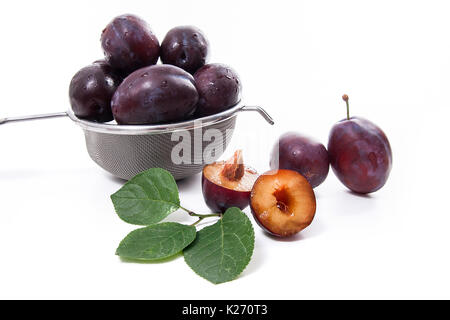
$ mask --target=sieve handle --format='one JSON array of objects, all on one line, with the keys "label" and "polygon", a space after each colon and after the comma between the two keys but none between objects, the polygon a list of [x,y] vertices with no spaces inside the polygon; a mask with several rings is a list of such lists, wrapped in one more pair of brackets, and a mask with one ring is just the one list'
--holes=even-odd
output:
[{"label": "sieve handle", "polygon": [[68,116],[67,112],[61,112],[57,113],[52,113],[35,115],[16,117],[12,117],[0,119],[0,125],[3,124],[11,122],[19,122],[23,121],[36,120],[52,118],[63,117]]},{"label": "sieve handle", "polygon": [[272,117],[262,108],[258,106],[244,106],[236,111],[239,111],[237,112],[248,111],[255,111],[259,113],[269,124],[274,125],[274,121]]}]

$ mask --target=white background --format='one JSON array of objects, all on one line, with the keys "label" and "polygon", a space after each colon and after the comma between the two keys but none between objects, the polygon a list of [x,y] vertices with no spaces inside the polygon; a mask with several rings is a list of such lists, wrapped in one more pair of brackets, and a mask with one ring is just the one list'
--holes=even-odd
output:
[{"label": "white background", "polygon": [[[239,72],[244,86],[244,102],[264,106],[277,122],[272,128],[255,113],[240,114],[230,153],[237,147],[243,147],[247,163],[262,172],[267,170],[272,142],[283,132],[293,130],[312,136],[326,144],[329,131],[335,122],[345,117],[345,107],[340,97],[344,92],[350,96],[352,115],[364,116],[382,127],[390,139],[394,155],[394,166],[389,180],[383,189],[364,198],[348,192],[331,171],[325,183],[316,189],[318,208],[313,224],[293,240],[281,241],[269,237],[256,226],[256,247],[251,263],[238,280],[215,286],[193,273],[180,257],[168,263],[123,263],[114,253],[119,241],[135,227],[122,222],[115,214],[108,196],[122,185],[91,161],[85,149],[83,132],[68,119],[61,119],[1,125],[0,133],[0,298],[75,298],[222,299],[379,298],[450,298],[449,253],[450,234],[448,125],[450,94],[450,8],[447,1],[108,1],[1,1],[0,100],[0,117],[68,110],[68,87],[71,77],[77,70],[102,56],[99,39],[102,30],[115,15],[134,12],[147,20],[160,40],[172,26],[194,24],[205,32],[211,43],[211,61],[229,64]],[[201,195],[200,179],[198,175],[179,184],[183,206],[202,212],[208,212]],[[167,220],[189,223],[193,220],[180,211]]]}]

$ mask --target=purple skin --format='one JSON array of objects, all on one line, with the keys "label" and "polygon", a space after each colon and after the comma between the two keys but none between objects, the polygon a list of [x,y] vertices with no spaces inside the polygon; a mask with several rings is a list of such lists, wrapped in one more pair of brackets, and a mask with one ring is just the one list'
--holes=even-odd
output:
[{"label": "purple skin", "polygon": [[197,108],[196,116],[199,117],[207,116],[221,112],[235,105],[240,101],[241,91],[241,83],[239,77],[235,71],[226,65],[220,64],[207,64],[198,70],[194,75],[196,85],[199,95],[199,100]]},{"label": "purple skin", "polygon": [[159,42],[145,21],[134,15],[122,15],[113,19],[102,32],[101,38],[101,42],[104,52],[106,61],[114,68],[124,76],[140,68],[156,64],[159,57]]},{"label": "purple skin", "polygon": [[202,173],[202,191],[205,202],[212,212],[219,213],[223,213],[229,208],[233,207],[237,207],[242,210],[246,208],[249,204],[251,191],[240,191],[229,189],[214,183],[209,180]]},{"label": "purple skin", "polygon": [[324,145],[312,139],[294,132],[289,132],[282,135],[272,149],[270,164],[271,169],[275,170],[280,169],[287,169],[296,171],[304,176],[313,188],[319,186],[327,177],[329,170],[329,160],[328,153]]},{"label": "purple skin", "polygon": [[156,65],[137,70],[128,76],[119,87],[116,91],[112,99],[111,105],[113,114],[118,124],[143,124],[166,123],[180,121],[188,118],[194,113],[198,99],[198,95],[192,75],[177,67],[170,65]]},{"label": "purple skin", "polygon": [[377,126],[371,122],[365,119],[354,117],[342,120],[334,125],[330,133],[328,147],[331,165],[335,174],[344,185],[354,192],[364,194],[374,192],[383,187],[387,180],[392,167],[392,151],[388,140],[384,132]]},{"label": "purple skin", "polygon": [[208,56],[208,50],[209,44],[202,31],[195,27],[191,26],[180,26],[172,29],[167,33],[161,45],[161,59],[164,64],[171,64],[179,67],[192,74],[193,74],[206,63]]},{"label": "purple skin", "polygon": [[121,78],[115,74],[110,66],[103,61],[96,61],[96,62],[78,71],[72,79],[69,88],[69,97],[73,112],[78,118],[99,122],[107,122],[113,120],[111,108],[111,99],[114,93],[121,82]]}]

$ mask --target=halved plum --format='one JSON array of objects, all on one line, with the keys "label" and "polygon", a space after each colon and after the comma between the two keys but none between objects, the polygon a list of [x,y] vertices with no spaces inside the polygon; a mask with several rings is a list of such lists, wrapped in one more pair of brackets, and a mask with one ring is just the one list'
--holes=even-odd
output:
[{"label": "halved plum", "polygon": [[296,234],[310,225],[314,218],[316,209],[316,203],[314,191],[306,179],[296,171],[284,169],[268,171],[259,177],[255,183],[251,192],[251,196],[250,205],[252,213],[256,221],[263,229],[272,234],[279,237],[287,237]]},{"label": "halved plum", "polygon": [[220,212],[224,213],[228,208],[237,207],[242,210],[249,205],[251,189],[258,176],[257,172],[253,169],[244,165],[243,160],[242,151],[238,150],[234,154],[232,158],[226,161],[215,162],[204,167],[202,174],[202,190],[204,199],[208,207],[214,212]]}]

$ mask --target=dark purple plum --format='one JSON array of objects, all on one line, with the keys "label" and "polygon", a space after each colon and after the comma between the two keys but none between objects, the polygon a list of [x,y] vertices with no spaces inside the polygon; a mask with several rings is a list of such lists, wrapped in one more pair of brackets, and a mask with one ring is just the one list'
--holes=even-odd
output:
[{"label": "dark purple plum", "polygon": [[115,74],[112,68],[105,61],[96,61],[96,62],[82,69],[75,74],[71,81],[69,88],[69,97],[73,112],[78,118],[99,122],[107,122],[113,120],[111,108],[111,99],[114,93],[121,82],[121,78]]},{"label": "dark purple plum", "polygon": [[331,165],[335,174],[344,185],[354,192],[365,194],[377,191],[385,184],[389,176],[392,166],[392,153],[390,144],[384,132],[377,126],[368,120],[361,118],[349,116],[349,111],[348,96],[344,94],[343,98],[347,105],[347,118],[335,124],[332,129],[329,136],[328,149]]},{"label": "dark purple plum", "polygon": [[166,35],[161,45],[161,59],[164,64],[171,64],[179,67],[192,74],[193,74],[207,62],[209,43],[201,30],[193,26],[179,26],[170,30]]},{"label": "dark purple plum", "polygon": [[197,118],[218,113],[230,108],[240,101],[241,93],[241,83],[238,75],[234,70],[227,66],[222,64],[207,64],[198,70],[194,75],[199,96],[199,100],[196,113]]},{"label": "dark purple plum", "polygon": [[180,121],[188,118],[194,113],[198,99],[198,95],[195,85],[194,78],[188,73],[180,68],[170,65],[156,65],[144,68],[136,71],[129,75],[122,83],[116,91],[112,99],[111,105],[113,114],[118,124],[145,124],[166,123]]},{"label": "dark purple plum", "polygon": [[146,22],[140,18],[134,15],[122,15],[113,19],[106,27],[103,31],[101,37],[101,42],[104,52],[106,61],[114,68],[118,70],[121,74],[125,76],[134,71],[140,68],[156,64],[158,60],[160,47],[158,40]]},{"label": "dark purple plum", "polygon": [[289,132],[282,135],[273,147],[270,162],[270,166],[272,170],[283,169],[287,169],[296,171],[301,174],[306,178],[313,188],[319,186],[327,177],[329,170],[329,160],[328,153],[324,145],[310,138],[294,132]]}]

